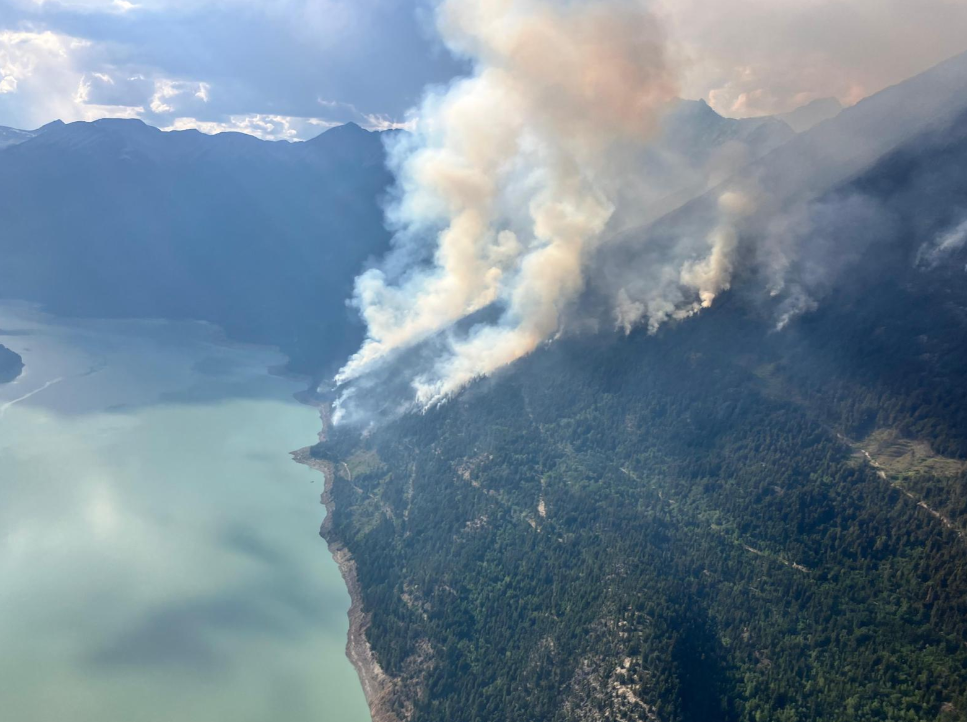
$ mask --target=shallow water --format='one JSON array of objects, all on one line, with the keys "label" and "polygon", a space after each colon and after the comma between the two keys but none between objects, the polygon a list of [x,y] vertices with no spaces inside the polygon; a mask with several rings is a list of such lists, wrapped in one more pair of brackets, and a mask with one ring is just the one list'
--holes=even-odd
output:
[{"label": "shallow water", "polygon": [[0,342],[23,355],[27,371],[14,383],[0,386],[0,717],[14,721],[141,722],[275,721],[362,722],[369,719],[360,684],[345,655],[349,598],[338,571],[317,531],[325,511],[319,504],[322,476],[291,461],[286,451],[313,443],[319,424],[317,413],[291,399],[300,384],[268,375],[266,369],[284,360],[272,350],[223,344],[214,328],[198,323],[57,320],[24,305],[0,303]]}]

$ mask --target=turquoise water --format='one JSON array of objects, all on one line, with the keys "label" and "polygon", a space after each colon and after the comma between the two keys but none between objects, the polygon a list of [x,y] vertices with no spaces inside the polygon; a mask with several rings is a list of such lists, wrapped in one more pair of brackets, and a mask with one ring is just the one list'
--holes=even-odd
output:
[{"label": "turquoise water", "polygon": [[345,655],[349,598],[339,572],[317,532],[325,510],[319,505],[322,476],[291,461],[286,451],[313,443],[319,425],[317,413],[291,399],[300,384],[267,375],[266,368],[284,360],[269,349],[225,345],[211,326],[189,323],[56,320],[24,305],[0,303],[0,342],[23,355],[27,371],[16,383],[0,386],[0,715],[11,722],[218,722],[271,721],[362,722],[370,719],[358,680]]}]

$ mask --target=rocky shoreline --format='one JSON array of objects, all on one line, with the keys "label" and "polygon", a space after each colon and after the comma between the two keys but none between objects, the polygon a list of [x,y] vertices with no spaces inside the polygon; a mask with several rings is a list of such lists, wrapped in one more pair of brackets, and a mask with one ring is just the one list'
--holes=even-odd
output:
[{"label": "rocky shoreline", "polygon": [[[354,559],[347,548],[332,535],[332,516],[335,509],[331,491],[337,474],[333,463],[311,457],[310,446],[291,452],[293,460],[322,473],[325,480],[321,501],[326,509],[326,516],[320,529],[320,535],[326,540],[328,548],[342,575],[351,599],[351,604],[348,612],[349,628],[346,649],[346,655],[358,674],[373,722],[400,722],[400,718],[392,711],[390,701],[392,682],[379,665],[366,638],[366,632],[371,619],[363,609],[361,592]],[[319,437],[323,441],[329,427],[329,404],[312,400],[304,396],[298,400],[319,409],[322,425]]]}]

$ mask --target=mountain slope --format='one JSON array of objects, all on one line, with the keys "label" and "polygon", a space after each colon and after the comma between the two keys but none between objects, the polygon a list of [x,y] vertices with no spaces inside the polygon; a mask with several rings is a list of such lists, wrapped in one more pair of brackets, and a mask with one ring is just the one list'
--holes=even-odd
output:
[{"label": "mountain slope", "polygon": [[382,226],[379,199],[391,179],[385,169],[380,135],[353,126],[334,129],[307,143],[268,143],[246,135],[229,133],[210,136],[195,131],[163,132],[132,119],[52,126],[28,140],[0,151],[0,255],[0,295],[45,303],[54,313],[99,316],[198,318],[218,323],[236,338],[278,344],[292,357],[295,369],[306,372],[331,371],[359,341],[362,332],[343,304],[368,256],[385,251],[388,235]]},{"label": "mountain slope", "polygon": [[821,98],[812,101],[792,111],[777,116],[785,122],[796,132],[803,132],[826,120],[836,117],[844,108],[836,98]]},{"label": "mountain slope", "polygon": [[[739,249],[726,278],[715,278],[726,286],[741,282],[741,274],[756,266],[761,274],[773,273],[773,278],[760,281],[787,304],[777,311],[776,322],[780,326],[789,315],[812,305],[874,236],[892,233],[889,218],[892,210],[878,198],[861,193],[829,195],[830,190],[848,183],[897,147],[929,132],[943,132],[967,110],[967,98],[960,90],[967,81],[967,54],[963,54],[899,85],[887,89],[843,111],[840,115],[792,138],[709,191],[686,202],[655,221],[614,233],[592,260],[593,268],[588,272],[591,302],[613,309],[630,306],[643,309],[650,321],[669,316],[668,307],[682,309],[698,296],[678,283],[681,269],[709,256],[709,247],[724,229],[736,234]],[[826,224],[856,225],[858,240],[834,245],[829,240],[835,231]],[[742,212],[723,211],[722,200],[739,198]],[[932,212],[939,203],[928,204]]]},{"label": "mountain slope", "polygon": [[26,141],[52,129],[58,128],[64,125],[62,121],[55,121],[40,128],[31,131],[0,126],[0,150]]},{"label": "mountain slope", "polygon": [[22,358],[17,353],[0,344],[0,383],[8,383],[18,378],[22,372],[23,366]]},{"label": "mountain slope", "polygon": [[[628,190],[612,226],[618,228],[656,218],[679,207],[790,140],[796,134],[784,122],[775,118],[733,119],[720,116],[702,100],[697,101],[681,100],[664,116],[657,139],[634,162],[637,176],[643,179],[642,183]],[[629,218],[622,217],[622,205],[635,210]]]},{"label": "mountain slope", "polygon": [[[760,215],[768,217],[792,203],[804,203],[860,173],[902,143],[932,129],[943,129],[967,107],[962,89],[967,80],[967,52],[948,60],[917,76],[865,99],[831,119],[774,146],[747,165],[732,167],[733,173],[710,192],[703,195],[692,194],[682,203],[668,203],[667,214],[654,223],[649,222],[622,232],[629,246],[644,246],[642,236],[650,236],[659,243],[663,237],[686,234],[704,239],[717,222],[717,208],[720,192],[726,186],[758,197]],[[775,118],[740,121],[780,123]]]},{"label": "mountain slope", "polygon": [[23,142],[33,137],[33,132],[0,126],[0,150],[7,147]]},{"label": "mountain slope", "polygon": [[[712,308],[685,322],[621,339],[610,334],[563,339],[422,415],[406,416],[360,437],[340,426],[311,453],[333,462],[326,536],[354,557],[369,643],[388,680],[382,711],[387,719],[440,720],[849,720],[967,720],[967,382],[967,287],[963,282],[967,245],[956,233],[967,218],[967,115],[937,101],[928,119],[911,119],[825,168],[819,160],[797,181],[781,187],[786,199],[815,196],[825,208],[858,195],[891,212],[883,225],[830,224],[816,241],[840,266],[819,307],[776,333],[770,302],[755,274],[743,277]],[[850,112],[808,133],[801,150],[878,127],[877,111],[902,102],[896,89],[851,117]],[[924,100],[950,81],[947,70],[912,85],[911,98]],[[759,175],[773,178],[794,156],[786,155]]]}]

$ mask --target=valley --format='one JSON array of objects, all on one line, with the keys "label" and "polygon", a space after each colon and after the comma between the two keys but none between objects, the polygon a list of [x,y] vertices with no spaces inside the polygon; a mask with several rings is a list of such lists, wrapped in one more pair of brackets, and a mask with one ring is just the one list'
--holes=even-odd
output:
[{"label": "valley", "polygon": [[[832,63],[822,2],[795,23],[786,4],[752,43],[719,36],[719,6],[704,8],[717,43],[747,50],[769,37],[768,62],[720,58],[703,81],[679,41],[695,24],[670,22],[685,2],[653,12],[652,3],[443,0],[420,16],[421,40],[369,73],[371,45],[349,42],[381,12],[394,15],[387,43],[418,19],[404,6],[303,8],[240,6],[208,27],[205,4],[176,11],[151,4],[17,4],[18,28],[0,33],[0,313],[0,571],[0,709],[14,721],[461,722],[964,722],[967,718],[967,87],[963,47],[901,58],[899,6],[856,19],[848,62]],[[261,38],[207,79],[131,66],[100,40],[149,16],[185,33],[259,20],[258,37],[285,22],[286,47],[253,69]],[[334,65],[302,63],[283,79],[286,54],[309,46],[353,59],[342,92],[393,92],[397,114],[321,93]],[[414,57],[447,68],[420,95],[403,87]],[[34,30],[64,12],[76,32],[100,22],[90,39]],[[888,18],[890,62],[866,59],[880,18]]]}]

